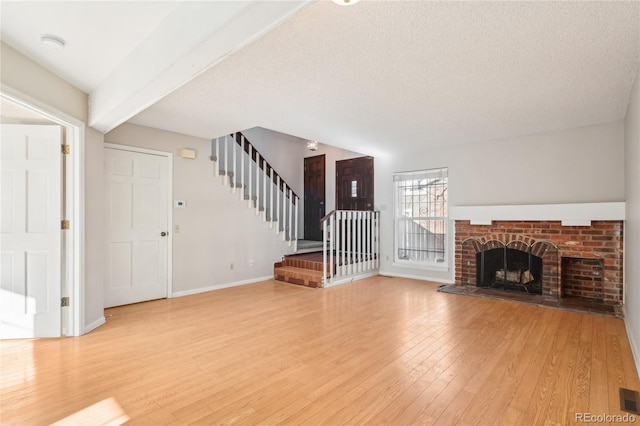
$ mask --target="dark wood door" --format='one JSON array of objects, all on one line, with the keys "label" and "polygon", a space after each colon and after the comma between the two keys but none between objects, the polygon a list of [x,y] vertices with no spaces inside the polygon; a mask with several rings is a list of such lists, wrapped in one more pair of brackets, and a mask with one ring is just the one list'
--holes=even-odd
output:
[{"label": "dark wood door", "polygon": [[355,210],[372,211],[374,203],[374,172],[373,157],[361,157],[352,159],[336,161],[336,209],[341,210]]},{"label": "dark wood door", "polygon": [[321,220],[325,214],[325,154],[304,159],[304,238],[308,240],[313,240],[318,241],[322,240],[322,231]]}]

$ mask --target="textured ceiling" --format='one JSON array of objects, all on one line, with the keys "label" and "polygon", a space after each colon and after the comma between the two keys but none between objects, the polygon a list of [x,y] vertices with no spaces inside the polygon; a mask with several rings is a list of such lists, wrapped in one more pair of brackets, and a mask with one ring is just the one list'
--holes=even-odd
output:
[{"label": "textured ceiling", "polygon": [[[300,10],[280,14],[267,29],[274,29],[238,50],[223,32],[254,27],[241,20],[230,21],[210,43],[227,42],[232,48],[203,73],[191,71],[196,61],[179,64],[187,70],[184,85],[130,120],[135,123],[207,138],[258,126],[355,151],[375,155],[414,151],[451,144],[463,144],[622,120],[640,55],[640,2],[547,2],[543,1],[483,2],[380,1],[363,0],[350,7],[340,7],[329,1],[301,2]],[[165,35],[161,28],[185,28],[175,36],[176,42],[197,30],[196,20],[186,12],[190,2],[123,1],[31,2],[2,0],[1,39],[97,99],[96,91],[126,58],[137,64],[136,46],[154,44],[153,55],[147,55],[151,66],[166,62],[175,65],[168,48],[156,48]],[[104,94],[121,116],[119,123],[168,92],[148,93],[142,106],[124,114],[119,109],[143,90],[129,81]],[[69,41],[61,52],[44,51],[38,39],[49,32]],[[273,6],[283,3],[246,1],[248,11]],[[231,3],[207,2],[216,17]],[[112,98],[128,86],[127,99]],[[137,76],[158,81],[153,75]],[[133,70],[145,74],[143,66]]]},{"label": "textured ceiling", "polygon": [[243,129],[259,126],[360,152],[379,155],[446,145],[469,143],[614,121],[624,118],[631,86],[640,58],[640,2],[470,2],[362,1],[351,7],[339,7],[328,1],[314,2],[291,19],[131,119],[135,123],[208,138]]}]

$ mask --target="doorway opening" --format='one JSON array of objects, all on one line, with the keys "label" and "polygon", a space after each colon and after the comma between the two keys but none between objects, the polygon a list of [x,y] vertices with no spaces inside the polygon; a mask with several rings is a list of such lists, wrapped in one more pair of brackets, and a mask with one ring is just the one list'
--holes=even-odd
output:
[{"label": "doorway opening", "polygon": [[[45,271],[48,281],[54,285],[55,303],[58,308],[68,300],[68,305],[54,312],[56,324],[49,328],[58,330],[55,335],[76,336],[83,334],[84,312],[84,266],[82,262],[84,217],[84,177],[82,170],[84,131],[84,123],[64,113],[30,98],[24,94],[4,86],[0,94],[2,105],[2,124],[21,126],[58,126],[66,148],[59,147],[57,152],[61,153],[59,167],[56,172],[59,182],[59,194],[53,194],[53,200],[60,204],[48,218],[49,223],[56,223],[59,232],[58,241],[52,250],[59,261],[59,268],[49,273],[45,266],[30,271]],[[33,314],[31,331],[28,326],[22,328],[23,333],[22,337],[42,337],[33,323],[38,322],[37,309],[47,310],[49,307],[37,306],[37,297],[31,297],[25,291],[22,298],[32,304],[22,311]],[[46,288],[31,287],[35,295],[41,295],[50,289]],[[11,280],[2,284],[4,288],[14,284]],[[27,196],[26,189],[19,194]],[[38,263],[34,257],[34,266]],[[8,331],[11,327],[2,327]],[[13,206],[14,202],[6,204]]]}]

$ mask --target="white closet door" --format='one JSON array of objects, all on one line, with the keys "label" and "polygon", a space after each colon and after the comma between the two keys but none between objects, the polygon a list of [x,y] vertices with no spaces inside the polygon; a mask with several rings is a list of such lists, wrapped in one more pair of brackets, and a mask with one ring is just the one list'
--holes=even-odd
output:
[{"label": "white closet door", "polygon": [[169,159],[163,156],[110,148],[105,148],[106,208],[107,226],[106,230],[108,249],[107,249],[105,289],[105,307],[116,306],[167,297],[169,255],[168,251],[169,167]]}]

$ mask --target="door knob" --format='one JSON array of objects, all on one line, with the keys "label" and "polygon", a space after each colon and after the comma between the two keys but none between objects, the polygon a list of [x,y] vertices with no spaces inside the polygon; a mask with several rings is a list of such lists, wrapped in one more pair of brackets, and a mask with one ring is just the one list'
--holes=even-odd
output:
[{"label": "door knob", "polygon": [[160,235],[163,237],[167,236],[168,234],[168,232],[162,231]]}]

